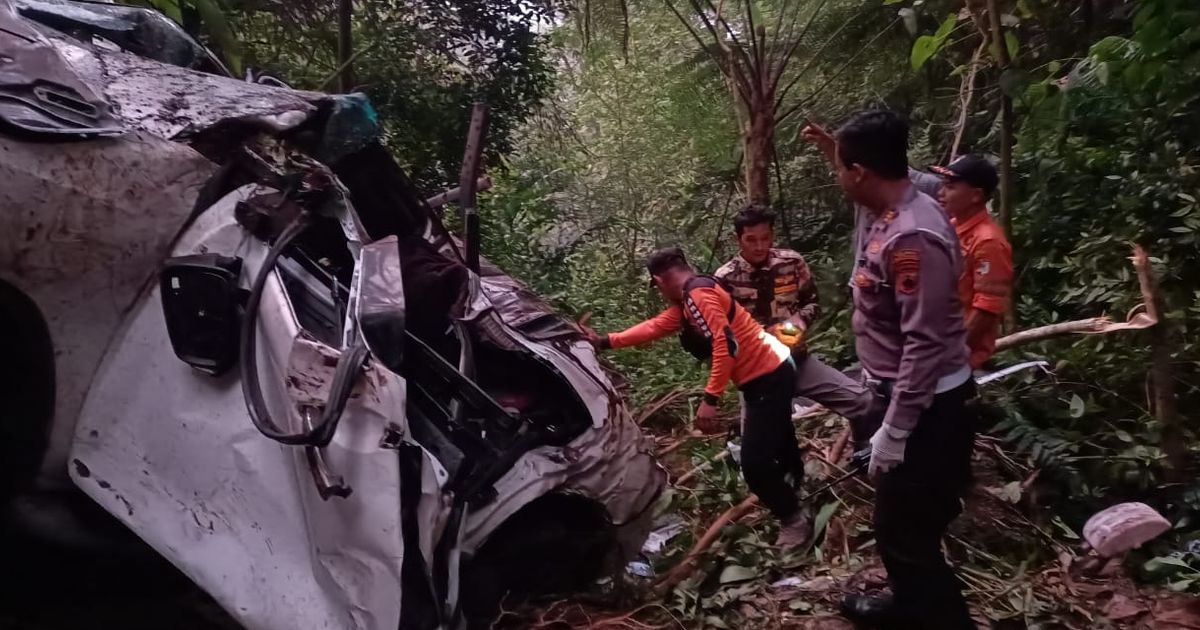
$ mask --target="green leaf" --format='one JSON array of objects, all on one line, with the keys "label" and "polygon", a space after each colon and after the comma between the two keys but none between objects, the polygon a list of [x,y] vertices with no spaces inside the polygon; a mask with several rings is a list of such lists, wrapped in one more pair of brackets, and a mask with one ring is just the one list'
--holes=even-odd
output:
[{"label": "green leaf", "polygon": [[1156,572],[1161,570],[1166,567],[1172,567],[1185,569],[1191,571],[1196,571],[1196,569],[1180,558],[1172,556],[1160,556],[1151,559],[1144,564],[1143,568],[1149,572]]},{"label": "green leaf", "polygon": [[910,60],[911,66],[914,71],[919,71],[924,64],[935,54],[940,46],[940,42],[932,36],[928,35],[924,35],[917,38],[913,44],[910,55]]},{"label": "green leaf", "polygon": [[958,13],[954,13],[947,16],[934,34],[934,38],[938,40],[939,47],[942,44],[953,30],[958,20]]},{"label": "green leaf", "polygon": [[910,62],[914,71],[918,71],[927,61],[939,51],[954,28],[958,20],[958,14],[950,14],[940,25],[933,36],[926,35],[919,37],[915,40],[910,53]]},{"label": "green leaf", "polygon": [[190,0],[197,11],[200,15],[206,31],[232,72],[235,76],[241,74],[241,47],[227,19],[216,0]]},{"label": "green leaf", "polygon": [[1194,577],[1170,582],[1166,585],[1168,589],[1174,592],[1184,592],[1190,589],[1196,581]]},{"label": "green leaf", "polygon": [[759,573],[757,570],[748,567],[737,565],[728,565],[723,568],[718,581],[722,584],[726,584],[750,580],[758,577]]},{"label": "green leaf", "polygon": [[1083,400],[1076,394],[1072,394],[1070,402],[1070,418],[1080,418],[1084,413],[1086,408]]},{"label": "green leaf", "polygon": [[883,5],[886,6],[898,4],[904,1],[905,0],[884,0]]},{"label": "green leaf", "polygon": [[814,521],[814,534],[813,539],[818,540],[826,528],[831,518],[836,511],[840,503],[836,501],[824,505],[818,513]]},{"label": "green leaf", "polygon": [[1020,48],[1020,44],[1015,34],[1008,30],[1004,35],[1008,55],[1010,60],[1016,60]]}]

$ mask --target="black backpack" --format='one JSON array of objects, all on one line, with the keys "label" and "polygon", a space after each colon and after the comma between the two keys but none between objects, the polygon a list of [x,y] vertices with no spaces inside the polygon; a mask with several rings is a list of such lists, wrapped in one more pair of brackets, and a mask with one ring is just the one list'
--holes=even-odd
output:
[{"label": "black backpack", "polygon": [[[695,326],[692,321],[704,321],[697,306],[690,297],[690,291],[697,288],[718,288],[730,295],[730,306],[727,315],[727,323],[724,331],[729,357],[736,357],[738,348],[731,325],[738,307],[727,285],[720,280],[706,275],[697,275],[686,282],[683,291],[684,324],[678,338],[683,349],[700,361],[712,359],[712,333],[706,327],[702,329]],[[688,317],[689,312],[693,317]]]}]

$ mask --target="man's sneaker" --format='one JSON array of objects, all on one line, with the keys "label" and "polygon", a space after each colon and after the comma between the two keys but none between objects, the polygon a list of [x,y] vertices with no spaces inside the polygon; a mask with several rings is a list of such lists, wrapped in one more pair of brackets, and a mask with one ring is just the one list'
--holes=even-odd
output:
[{"label": "man's sneaker", "polygon": [[810,510],[801,507],[792,517],[781,523],[779,534],[775,545],[783,550],[789,550],[806,544],[811,537],[813,528],[813,518]]}]

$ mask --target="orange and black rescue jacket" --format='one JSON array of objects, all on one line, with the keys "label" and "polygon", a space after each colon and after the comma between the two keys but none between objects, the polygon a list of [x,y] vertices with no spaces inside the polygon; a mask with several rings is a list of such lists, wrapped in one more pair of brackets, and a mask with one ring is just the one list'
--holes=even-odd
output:
[{"label": "orange and black rescue jacket", "polygon": [[606,340],[613,349],[641,345],[687,329],[692,331],[681,336],[681,341],[689,351],[698,356],[711,354],[712,365],[709,379],[705,388],[706,399],[712,402],[718,399],[731,379],[739,387],[776,369],[791,356],[789,349],[773,336],[769,334],[712,278],[699,276],[686,283],[683,303],[672,305],[658,315],[619,333],[611,333]]}]

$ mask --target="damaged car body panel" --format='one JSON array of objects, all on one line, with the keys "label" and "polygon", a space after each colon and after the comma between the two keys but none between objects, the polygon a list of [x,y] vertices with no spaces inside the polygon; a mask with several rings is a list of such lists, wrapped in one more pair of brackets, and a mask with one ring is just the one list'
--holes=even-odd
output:
[{"label": "damaged car body panel", "polygon": [[[380,429],[395,408],[403,406],[404,383],[383,371],[368,370],[346,408],[343,424],[324,454],[356,492],[345,499],[325,502],[313,482],[303,451],[264,439],[246,419],[245,403],[233,373],[216,379],[200,376],[170,353],[162,311],[155,286],[136,308],[96,378],[78,425],[71,463],[75,483],[211,594],[246,627],[394,628],[400,605],[400,567],[404,551],[400,536],[399,477],[394,454],[378,448]],[[261,311],[260,368],[264,382],[288,383],[289,387],[269,388],[274,409],[287,410],[320,396],[331,380],[326,358],[301,331],[282,281],[268,288]],[[219,250],[242,256],[249,270],[256,269],[265,252],[234,222],[233,207],[239,190],[200,216],[174,251]]]},{"label": "damaged car body panel", "polygon": [[[650,511],[666,476],[580,331],[516,281],[487,264],[479,276],[467,270],[451,237],[379,142],[380,124],[365,97],[307,93],[202,74],[57,33],[42,18],[36,28],[85,86],[110,104],[126,131],[115,137],[46,143],[0,133],[0,175],[15,183],[1,190],[0,227],[0,280],[27,294],[44,315],[55,344],[55,410],[38,485],[70,480],[203,588],[247,628],[451,628],[486,623],[506,591],[519,579],[511,570],[512,555],[524,549],[580,556],[579,571],[598,569],[600,554],[636,551],[649,525]],[[574,547],[580,526],[603,530]]]},{"label": "damaged car body panel", "polygon": [[134,54],[168,64],[216,74],[230,75],[228,71],[214,55],[191,37],[175,22],[155,10],[102,2],[78,2],[67,0],[16,0],[15,6],[23,17],[43,24],[88,43],[102,39]]},{"label": "damaged car body panel", "polygon": [[110,112],[108,103],[76,76],[64,61],[57,50],[33,24],[21,18],[11,4],[4,2],[0,4],[0,85],[0,123],[25,133],[54,135],[63,134],[111,135],[122,132],[123,128]]}]

